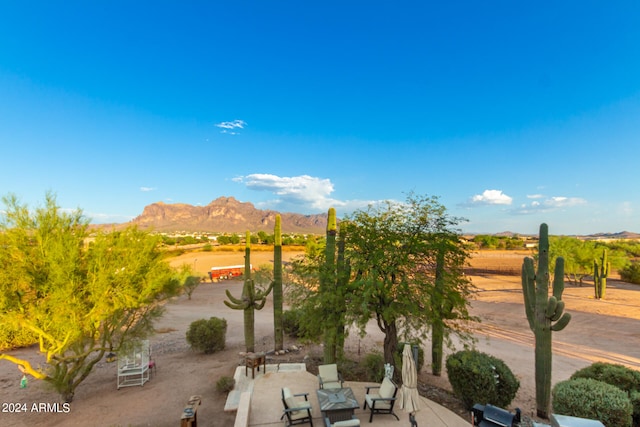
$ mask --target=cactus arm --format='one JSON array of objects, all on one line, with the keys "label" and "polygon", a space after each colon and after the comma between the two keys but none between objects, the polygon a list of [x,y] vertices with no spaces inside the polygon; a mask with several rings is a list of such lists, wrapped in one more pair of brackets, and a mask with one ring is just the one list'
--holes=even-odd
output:
[{"label": "cactus arm", "polygon": [[563,314],[565,303],[564,301],[558,301],[554,312],[552,315],[548,316],[551,321],[557,321]]},{"label": "cactus arm", "polygon": [[557,257],[554,272],[553,291],[553,295],[557,300],[561,300],[564,289],[564,257]]},{"label": "cactus arm", "polygon": [[265,306],[267,299],[267,297],[272,290],[273,288],[274,283],[272,281],[267,288],[265,290],[261,291],[255,293],[255,296],[253,301],[254,307],[256,310],[260,310]]},{"label": "cactus arm", "polygon": [[545,313],[546,317],[551,318],[556,314],[556,310],[558,306],[558,301],[556,297],[554,296],[550,296],[548,302],[547,307]]},{"label": "cactus arm", "polygon": [[[233,296],[228,289],[225,292],[229,300],[229,301],[224,301],[229,307],[234,308],[236,308],[229,305],[230,304],[237,306],[237,309],[244,309],[246,304],[245,300],[241,298],[240,299],[233,297]],[[228,305],[227,303],[230,301],[230,302]]]},{"label": "cactus arm", "polygon": [[571,317],[570,313],[564,313],[556,323],[551,326],[551,330],[554,331],[560,331],[564,329],[567,326],[571,319]]},{"label": "cactus arm", "polygon": [[524,260],[522,268],[522,284],[525,309],[525,313],[531,330],[533,331],[535,327],[534,324],[535,294],[535,284],[534,280],[535,276],[535,272],[532,258],[527,257]]}]

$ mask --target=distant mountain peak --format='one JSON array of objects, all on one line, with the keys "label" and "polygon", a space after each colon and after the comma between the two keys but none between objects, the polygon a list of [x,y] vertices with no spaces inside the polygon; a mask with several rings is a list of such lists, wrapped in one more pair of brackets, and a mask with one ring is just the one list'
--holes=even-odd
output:
[{"label": "distant mountain peak", "polygon": [[[273,232],[277,211],[256,209],[252,203],[239,201],[233,197],[226,197],[222,196],[212,201],[207,206],[197,206],[181,203],[169,204],[162,202],[157,202],[146,206],[141,214],[130,222],[141,228],[153,229],[157,231],[220,232],[243,232],[247,230],[253,232],[264,231],[269,233]],[[282,231],[286,233],[309,233],[320,234],[326,230],[327,214],[306,215],[293,213],[280,213],[282,220]]]}]

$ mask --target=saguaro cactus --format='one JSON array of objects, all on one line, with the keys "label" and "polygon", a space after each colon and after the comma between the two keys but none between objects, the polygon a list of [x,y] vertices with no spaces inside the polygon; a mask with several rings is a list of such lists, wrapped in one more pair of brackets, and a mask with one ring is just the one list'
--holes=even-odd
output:
[{"label": "saguaro cactus", "polygon": [[335,307],[337,319],[336,324],[336,356],[340,358],[344,357],[345,327],[345,320],[346,304],[345,299],[347,298],[346,291],[347,285],[351,274],[351,270],[349,261],[345,255],[345,251],[348,228],[348,223],[344,220],[340,225],[338,234],[337,245],[336,272],[336,290],[338,293],[338,300]]},{"label": "saguaro cactus", "polygon": [[552,295],[549,295],[549,249],[548,226],[544,223],[540,225],[538,266],[537,273],[534,268],[534,260],[529,257],[525,257],[522,268],[522,284],[526,316],[530,327],[535,337],[535,368],[537,416],[548,419],[549,414],[551,387],[552,355],[552,331],[560,331],[566,327],[571,318],[570,313],[563,313],[565,303],[561,300],[564,287],[564,260],[561,256],[557,258],[554,271],[553,288]]},{"label": "saguaro cactus", "polygon": [[281,221],[281,217],[278,213],[275,218],[274,235],[274,249],[273,292],[274,318],[274,332],[275,350],[282,350],[284,345],[283,316],[283,295],[282,272],[282,244]]},{"label": "saguaro cactus", "polygon": [[323,295],[323,302],[326,308],[327,314],[325,318],[324,337],[324,364],[336,363],[336,356],[337,334],[335,316],[335,297],[336,273],[335,256],[337,227],[336,212],[334,208],[329,208],[328,213],[328,219],[326,232],[325,263],[321,270],[320,285],[320,290]]},{"label": "saguaro cactus", "polygon": [[606,283],[609,272],[610,266],[607,256],[607,251],[608,250],[604,249],[600,262],[598,260],[594,260],[594,275],[593,273],[595,292],[595,299],[605,298],[606,288]]},{"label": "saguaro cactus", "polygon": [[226,289],[226,294],[230,301],[223,301],[230,308],[244,311],[244,329],[246,352],[255,352],[255,339],[254,332],[255,314],[254,310],[259,310],[263,308],[266,302],[267,297],[273,286],[273,281],[268,288],[262,291],[256,291],[254,282],[251,276],[250,247],[250,231],[246,232],[245,264],[244,283],[241,298],[234,298],[230,292]]}]

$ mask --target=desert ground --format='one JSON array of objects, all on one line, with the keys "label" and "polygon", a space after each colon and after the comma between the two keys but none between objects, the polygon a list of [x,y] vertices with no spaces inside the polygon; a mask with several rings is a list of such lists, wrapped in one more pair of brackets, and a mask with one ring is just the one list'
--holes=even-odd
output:
[{"label": "desert ground", "polygon": [[[202,404],[198,412],[199,426],[232,426],[235,414],[223,411],[226,396],[216,391],[215,382],[223,376],[232,376],[235,369],[242,361],[240,354],[244,349],[242,312],[227,308],[224,304],[226,288],[239,297],[242,285],[240,281],[224,281],[219,283],[204,283],[197,288],[189,300],[185,294],[167,303],[166,315],[157,323],[156,334],[151,337],[152,355],[158,368],[144,387],[128,387],[116,390],[116,363],[101,362],[92,374],[78,389],[74,400],[67,409],[60,407],[60,412],[51,412],[59,400],[58,395],[41,382],[31,378],[26,388],[20,388],[21,374],[14,364],[0,360],[0,426],[177,426],[182,410],[190,395],[202,395]],[[640,369],[640,287],[609,279],[606,300],[594,300],[592,287],[567,286],[564,295],[567,310],[574,316],[566,330],[554,334],[553,383],[565,380],[575,371],[595,361],[606,361]],[[533,337],[525,318],[519,276],[496,275],[479,273],[471,277],[478,291],[472,305],[472,313],[482,319],[481,323],[474,325],[478,349],[504,360],[521,381],[521,387],[511,408],[520,407],[527,416],[535,412]],[[210,355],[193,352],[185,341],[185,332],[192,321],[212,316],[223,317],[228,323],[226,350]],[[189,263],[204,277],[211,266],[243,264],[243,253],[200,252],[182,255],[174,260],[173,264]],[[472,266],[489,269],[519,267],[526,253],[506,252],[483,252],[473,257]],[[354,360],[382,347],[382,334],[372,322],[364,338],[350,334],[346,350]],[[270,351],[273,347],[272,306],[270,300],[262,311],[256,312],[256,351]],[[426,364],[419,376],[422,382],[450,389],[445,372],[441,378],[429,374],[429,343],[425,343]],[[278,362],[301,361],[306,354],[319,355],[317,347],[309,346],[276,358]],[[36,366],[44,360],[35,347],[12,350],[14,356],[26,358]],[[272,262],[272,252],[253,252],[252,257],[253,266]],[[34,405],[49,404],[48,411],[39,412],[32,410]],[[284,252],[283,257],[286,261],[297,254]],[[296,344],[287,338],[285,346]],[[15,408],[27,408],[17,413]]]}]

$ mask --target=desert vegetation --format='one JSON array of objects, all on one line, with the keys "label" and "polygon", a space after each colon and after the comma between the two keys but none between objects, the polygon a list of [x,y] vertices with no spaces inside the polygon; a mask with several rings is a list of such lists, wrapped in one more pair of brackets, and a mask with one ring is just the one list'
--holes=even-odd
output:
[{"label": "desert vegetation", "polygon": [[[57,206],[54,196],[48,194],[44,206],[33,210],[19,203],[15,196],[3,198],[6,207],[0,231],[0,282],[2,286],[0,294],[0,317],[5,341],[0,344],[5,349],[20,344],[29,344],[37,341],[46,361],[45,369],[37,369],[29,362],[1,352],[0,357],[14,363],[26,374],[49,383],[59,392],[66,403],[72,401],[77,387],[88,377],[97,363],[109,352],[116,352],[130,340],[144,338],[152,332],[153,321],[162,313],[162,302],[177,294],[181,285],[179,278],[164,260],[158,248],[158,239],[135,228],[114,232],[100,232],[90,236],[87,222],[80,211],[65,213]],[[20,337],[17,343],[13,336]]]},{"label": "desert vegetation", "polygon": [[[274,350],[282,345],[281,333],[293,334],[303,341],[323,342],[323,362],[336,361],[377,381],[385,363],[393,364],[400,373],[398,352],[400,342],[431,342],[430,368],[435,376],[441,375],[444,351],[453,336],[472,347],[474,342],[469,325],[478,320],[468,312],[475,288],[465,272],[478,242],[468,242],[456,228],[463,219],[450,217],[436,198],[412,195],[403,204],[389,203],[357,212],[339,222],[331,209],[325,236],[305,235],[303,247],[291,240],[287,246],[277,224],[273,234],[248,232],[239,242],[221,245],[202,240],[188,247],[165,241],[159,236],[130,227],[116,231],[90,231],[81,212],[63,213],[49,194],[44,207],[32,210],[8,196],[0,237],[1,318],[3,325],[0,338],[5,349],[37,342],[46,364],[40,369],[5,352],[0,357],[16,364],[28,375],[52,384],[65,401],[71,401],[77,389],[107,353],[116,352],[128,341],[149,336],[168,299],[183,292],[189,300],[200,284],[197,273],[187,264],[172,269],[167,262],[179,252],[245,251],[245,263],[251,265],[251,251],[274,253],[273,266],[246,269],[241,288],[226,291],[226,306],[242,311],[245,323],[245,350],[254,351],[254,311],[263,308],[271,291],[273,299]],[[523,291],[531,329],[536,331],[539,311],[549,319],[540,329],[559,330],[569,322],[562,309],[562,283],[583,286],[586,280],[605,280],[615,272],[634,271],[635,244],[589,243],[541,235],[538,249],[526,263]],[[226,320],[212,318],[195,322],[185,338],[192,348],[207,354],[225,350]],[[356,363],[343,353],[347,330],[352,326],[364,334],[364,326],[373,318],[384,337],[380,353],[373,353]],[[530,281],[555,275],[552,295],[539,302]],[[305,254],[286,264],[282,262],[282,251],[301,250]],[[622,389],[633,408],[638,407],[638,389]],[[514,397],[505,393],[486,402],[508,405]],[[452,368],[448,376],[454,389],[464,375]],[[583,258],[589,261],[567,273],[567,265]],[[522,251],[513,238],[506,247]],[[505,383],[518,387],[505,372]],[[290,308],[285,312],[281,307],[285,301]],[[544,349],[551,338],[543,337]],[[631,410],[635,420],[640,410]],[[549,270],[541,274],[542,263]]]}]

